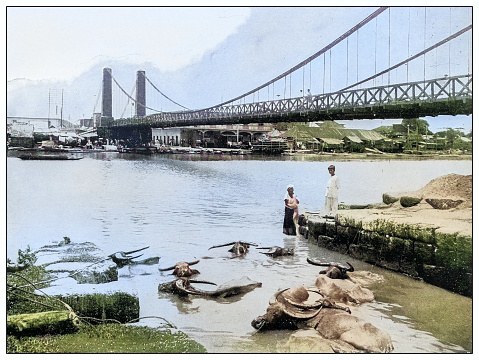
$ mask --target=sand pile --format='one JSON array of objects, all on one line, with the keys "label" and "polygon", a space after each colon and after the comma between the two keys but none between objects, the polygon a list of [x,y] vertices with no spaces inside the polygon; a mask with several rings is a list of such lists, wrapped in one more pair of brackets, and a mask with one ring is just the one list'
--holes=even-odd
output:
[{"label": "sand pile", "polygon": [[[417,191],[398,194],[394,194],[394,197],[407,196],[418,197],[424,199],[418,205],[410,207],[402,207],[398,201],[390,206],[384,206],[366,209],[347,209],[339,211],[339,215],[367,223],[380,219],[402,224],[418,225],[431,228],[435,228],[437,232],[456,234],[467,236],[472,236],[472,175],[466,175],[449,174],[432,180],[425,186],[421,189]],[[443,208],[439,210],[426,202],[425,199],[439,199],[462,200],[463,202],[456,207],[444,210]],[[312,215],[310,220],[315,221]]]},{"label": "sand pile", "polygon": [[457,207],[461,208],[472,207],[472,175],[466,175],[448,174],[432,180],[425,186],[421,189],[408,195],[412,196],[416,196],[424,199],[429,198],[460,200],[465,201]]}]

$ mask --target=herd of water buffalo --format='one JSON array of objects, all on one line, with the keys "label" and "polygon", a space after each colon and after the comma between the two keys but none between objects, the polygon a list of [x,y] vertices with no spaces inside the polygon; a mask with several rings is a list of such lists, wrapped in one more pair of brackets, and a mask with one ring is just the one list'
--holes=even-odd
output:
[{"label": "herd of water buffalo", "polygon": [[[259,316],[252,320],[251,325],[258,331],[265,331],[269,329],[314,329],[313,335],[308,333],[309,337],[315,337],[314,341],[323,346],[318,348],[321,353],[326,345],[331,352],[347,353],[389,353],[394,349],[390,336],[375,326],[354,316],[354,306],[374,300],[374,294],[365,285],[382,280],[379,275],[363,271],[356,272],[353,266],[349,263],[344,264],[319,262],[307,257],[308,264],[324,267],[317,276],[314,286],[308,288],[302,287],[283,289],[274,294],[264,315]],[[202,290],[193,285],[199,283],[217,285],[211,282],[191,279],[200,272],[192,267],[201,260],[191,262],[181,261],[171,266],[158,269],[162,272],[171,270],[176,279],[158,285],[158,291],[185,297],[190,295],[211,298],[223,298],[243,294],[261,286],[260,282],[253,281],[246,276],[217,286],[215,290]],[[235,257],[245,256],[252,246],[265,251],[261,253],[272,257],[289,256],[294,255],[294,249],[276,246],[259,248],[257,244],[237,241],[211,247],[208,249],[231,246],[228,250]],[[134,255],[143,249],[126,252],[118,252],[109,256],[119,266],[131,265],[136,263],[147,264],[158,263],[158,258],[151,258],[141,261],[136,259],[141,255]]]}]

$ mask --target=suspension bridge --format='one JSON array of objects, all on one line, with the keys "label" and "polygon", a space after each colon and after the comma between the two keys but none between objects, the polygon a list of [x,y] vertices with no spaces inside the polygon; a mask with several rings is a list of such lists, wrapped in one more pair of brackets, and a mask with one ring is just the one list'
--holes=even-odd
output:
[{"label": "suspension bridge", "polygon": [[[113,137],[154,128],[183,127],[197,125],[217,125],[335,120],[414,118],[427,116],[472,114],[472,24],[455,24],[454,7],[449,10],[449,20],[439,19],[448,26],[438,27],[434,14],[435,8],[397,8],[381,7],[336,39],[300,63],[254,89],[216,105],[198,110],[191,110],[170,98],[147,77],[144,71],[137,71],[136,98],[126,92],[113,75],[111,69],[104,69],[102,116],[101,128]],[[114,118],[111,111],[111,95],[113,81],[130,103],[135,106],[135,116]],[[179,109],[171,111],[159,111],[147,103],[146,88],[147,83],[157,93]]]}]

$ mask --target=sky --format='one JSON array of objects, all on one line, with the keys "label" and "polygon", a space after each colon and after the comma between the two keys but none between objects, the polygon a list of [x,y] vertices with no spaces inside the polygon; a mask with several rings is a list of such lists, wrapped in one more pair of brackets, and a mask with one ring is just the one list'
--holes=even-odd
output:
[{"label": "sky", "polygon": [[[130,2],[115,3],[126,7],[55,7],[54,5],[78,5],[80,2],[55,1],[43,3],[54,7],[6,7],[7,22],[6,41],[7,58],[6,75],[8,86],[7,115],[12,116],[32,116],[47,117],[45,105],[52,88],[65,89],[65,111],[72,120],[87,116],[98,97],[96,88],[101,76],[95,66],[112,66],[114,76],[122,77],[121,82],[127,91],[131,90],[135,75],[134,67],[143,69],[161,85],[161,89],[179,102],[197,108],[211,106],[246,92],[284,72],[332,41],[374,11],[378,7],[304,8],[295,5],[317,5],[317,2],[258,2],[265,5],[294,5],[293,7],[251,8],[242,6],[214,7],[215,2],[208,2],[199,7],[133,7]],[[432,130],[447,127],[463,128],[467,133],[472,125],[471,117],[455,116],[451,127],[449,118],[431,118]],[[355,121],[346,123],[348,127],[369,128],[391,123],[393,121]],[[439,61],[432,76],[441,76],[449,70],[440,66],[447,61]],[[450,32],[453,21],[448,24],[440,21],[432,26]],[[97,73],[89,79],[88,95],[82,82],[94,68]],[[33,6],[34,2],[17,1],[10,5],[22,5]],[[374,55],[386,62],[386,53]],[[95,5],[102,3],[86,1],[80,4]],[[158,2],[140,2],[134,4],[150,5]],[[350,73],[348,81],[360,74]],[[195,2],[175,2],[189,6]],[[242,5],[246,2],[234,2],[230,4]],[[361,67],[373,66],[371,61]],[[155,104],[155,108],[168,105]],[[302,87],[298,82],[295,91]],[[132,74],[127,78],[125,72]]]},{"label": "sky", "polygon": [[[236,7],[208,8],[151,8],[147,10],[140,8],[74,7],[76,8],[8,8],[7,57],[7,79],[25,78],[33,80],[53,79],[70,80],[79,75],[100,60],[116,59],[131,63],[140,63],[154,59],[155,65],[166,71],[175,71],[193,62],[197,62],[208,50],[212,50],[237,30],[238,26],[246,22],[251,13],[249,8]],[[48,64],[37,59],[48,59]],[[154,34],[154,36],[141,36],[145,34]]]}]

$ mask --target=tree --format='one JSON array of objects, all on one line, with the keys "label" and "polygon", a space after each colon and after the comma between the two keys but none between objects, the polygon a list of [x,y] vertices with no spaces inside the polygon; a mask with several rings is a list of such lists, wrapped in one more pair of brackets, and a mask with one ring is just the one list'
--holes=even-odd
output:
[{"label": "tree", "polygon": [[447,131],[443,131],[436,133],[437,136],[442,137],[446,139],[446,148],[449,149],[455,148],[459,149],[460,148],[464,148],[464,143],[463,145],[461,141],[457,141],[462,137],[465,137],[465,134],[461,131],[456,129],[450,128],[449,128],[445,130]]},{"label": "tree", "polygon": [[426,135],[428,133],[429,123],[425,120],[416,118],[414,119],[403,119],[402,121],[402,125],[407,129],[409,124],[409,132],[413,133],[417,133],[422,135]]}]

